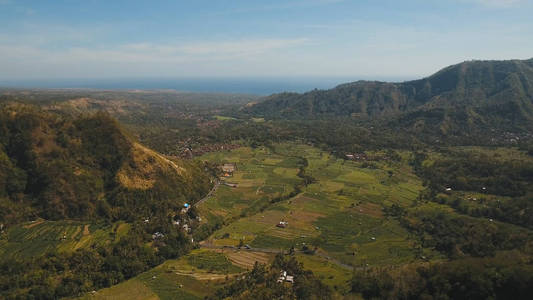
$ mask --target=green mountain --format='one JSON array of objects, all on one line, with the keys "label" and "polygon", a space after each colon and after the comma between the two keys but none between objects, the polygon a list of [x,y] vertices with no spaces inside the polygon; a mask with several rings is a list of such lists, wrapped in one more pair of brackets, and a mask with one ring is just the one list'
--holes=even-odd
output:
[{"label": "green mountain", "polygon": [[209,189],[209,180],[199,165],[182,161],[173,161],[135,142],[111,116],[104,112],[76,118],[43,111],[33,106],[21,104],[5,104],[0,109],[0,224],[10,224],[39,217],[50,220],[69,219],[92,220],[99,218],[111,220],[131,220],[178,208],[189,199],[199,199]]},{"label": "green mountain", "polygon": [[394,120],[396,125],[415,126],[421,119],[440,127],[456,123],[460,124],[494,125],[533,128],[533,59],[525,60],[491,61],[470,61],[447,67],[432,75],[423,79],[398,83],[360,81],[341,85],[329,90],[314,90],[303,94],[285,93],[272,95],[257,104],[248,106],[242,110],[257,116],[272,118],[322,118],[344,116],[362,120],[379,119]]}]

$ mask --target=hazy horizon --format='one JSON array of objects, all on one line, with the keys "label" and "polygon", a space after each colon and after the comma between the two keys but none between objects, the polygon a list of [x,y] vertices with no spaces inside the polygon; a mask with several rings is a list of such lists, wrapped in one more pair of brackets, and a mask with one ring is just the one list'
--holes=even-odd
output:
[{"label": "hazy horizon", "polygon": [[300,77],[296,78],[270,77],[216,78],[212,77],[199,77],[195,78],[76,78],[28,79],[0,80],[0,88],[45,89],[77,89],[130,90],[136,89],[141,90],[173,90],[187,92],[232,93],[263,95],[284,92],[303,92],[315,89],[329,89],[341,84],[361,80],[391,81],[396,82],[408,80],[412,78],[342,78]]}]

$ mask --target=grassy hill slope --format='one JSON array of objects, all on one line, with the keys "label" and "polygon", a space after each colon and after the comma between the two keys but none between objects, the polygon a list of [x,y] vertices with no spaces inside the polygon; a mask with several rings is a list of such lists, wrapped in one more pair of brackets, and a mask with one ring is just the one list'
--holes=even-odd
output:
[{"label": "grassy hill slope", "polygon": [[197,165],[181,161],[174,162],[132,140],[116,121],[105,113],[97,113],[93,115],[77,118],[71,118],[41,111],[35,107],[11,103],[0,110],[0,205],[0,223],[7,224],[38,217],[51,220],[70,219],[89,219],[97,217],[113,220],[133,218],[141,213],[149,215],[162,208],[178,207],[187,200],[199,198],[209,187],[208,179]]}]

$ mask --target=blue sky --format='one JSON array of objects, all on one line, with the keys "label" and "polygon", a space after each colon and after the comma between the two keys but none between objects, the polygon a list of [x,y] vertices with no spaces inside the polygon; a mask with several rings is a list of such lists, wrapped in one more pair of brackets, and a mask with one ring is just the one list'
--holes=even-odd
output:
[{"label": "blue sky", "polygon": [[533,57],[533,0],[405,0],[401,1],[355,0],[266,0],[122,1],[75,0],[53,1],[0,0],[0,79],[164,77],[168,78],[215,77],[336,77],[360,79],[400,78],[409,79],[428,75],[445,66],[471,59],[523,59]]}]

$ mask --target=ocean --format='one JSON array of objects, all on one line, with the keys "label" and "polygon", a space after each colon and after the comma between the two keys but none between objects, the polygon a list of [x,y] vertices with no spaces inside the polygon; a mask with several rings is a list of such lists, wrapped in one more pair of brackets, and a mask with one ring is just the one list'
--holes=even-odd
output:
[{"label": "ocean", "polygon": [[0,80],[0,87],[17,88],[80,88],[103,89],[139,89],[146,90],[169,89],[192,92],[206,92],[237,93],[261,95],[266,95],[283,92],[303,92],[315,89],[327,89],[332,88],[340,84],[358,80],[358,78],[178,78],[174,79],[170,78],[137,78],[135,79],[43,79],[21,80]]}]

